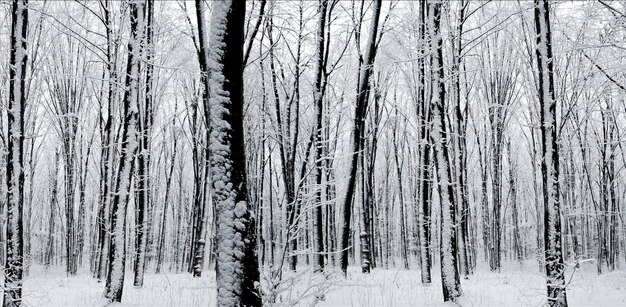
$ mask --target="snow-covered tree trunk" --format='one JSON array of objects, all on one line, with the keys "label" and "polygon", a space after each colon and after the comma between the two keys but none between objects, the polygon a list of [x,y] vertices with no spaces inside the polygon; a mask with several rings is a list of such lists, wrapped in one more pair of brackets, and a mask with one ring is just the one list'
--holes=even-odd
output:
[{"label": "snow-covered tree trunk", "polygon": [[316,271],[324,271],[324,255],[322,254],[324,249],[324,234],[322,196],[323,161],[322,156],[324,147],[322,138],[323,126],[323,84],[325,65],[324,57],[326,18],[326,13],[328,5],[328,0],[319,0],[318,21],[318,26],[316,36],[316,45],[315,62],[316,68],[315,75],[314,92],[313,96],[316,109],[316,145],[315,157],[316,169],[315,178],[316,182],[315,195],[315,202],[313,212],[314,233],[315,233],[314,239],[315,259],[314,263]]},{"label": "snow-covered tree trunk", "polygon": [[461,105],[461,68],[463,64],[463,28],[466,18],[466,9],[470,3],[460,0],[459,5],[457,24],[455,28],[452,46],[453,48],[451,73],[452,75],[451,98],[454,108],[451,128],[454,135],[453,141],[454,149],[454,178],[456,185],[457,223],[458,223],[457,234],[459,265],[461,272],[467,279],[470,269],[468,262],[468,232],[467,221],[469,210],[469,204],[467,190],[467,167],[466,162],[467,152],[465,144],[466,126],[465,115],[464,109]]},{"label": "snow-covered tree trunk", "polygon": [[[205,163],[198,163],[198,166],[204,166],[195,170],[196,176],[194,183],[194,207],[192,211],[192,219],[193,223],[192,232],[192,245],[190,249],[192,259],[190,268],[194,277],[200,277],[202,273],[202,269],[204,260],[206,221],[205,217],[206,211],[205,204],[206,204],[204,195],[209,191],[203,191],[208,180],[208,165]],[[205,5],[203,0],[196,0],[195,3],[198,28],[198,59],[201,72],[202,96],[206,123],[207,139],[209,138],[208,134],[210,121],[210,112],[209,101],[210,93],[209,82],[208,59],[209,46],[208,45],[208,31],[206,27],[205,10]],[[208,159],[208,149],[205,153],[204,160]],[[201,152],[196,155],[202,157]]]},{"label": "snow-covered tree trunk", "polygon": [[114,36],[111,3],[106,0],[102,7],[106,29],[106,37],[107,41],[106,54],[107,82],[108,86],[107,93],[107,111],[105,117],[103,108],[101,108],[99,117],[100,123],[101,151],[100,168],[100,192],[99,205],[97,217],[98,232],[97,239],[97,252],[95,270],[95,275],[99,281],[106,276],[108,267],[107,264],[110,239],[110,207],[112,195],[114,179],[114,162],[116,154],[116,131],[115,114],[117,111],[118,88],[117,57],[118,43]]},{"label": "snow-covered tree trunk", "polygon": [[420,166],[419,175],[420,181],[418,193],[419,203],[420,208],[418,217],[419,231],[421,274],[421,282],[425,284],[431,283],[431,255],[430,250],[431,224],[430,220],[431,216],[431,183],[430,179],[431,175],[431,149],[430,136],[432,117],[432,109],[426,98],[426,93],[425,74],[426,76],[425,63],[426,49],[428,48],[426,39],[427,35],[426,24],[426,0],[420,0],[418,18],[419,16],[419,36],[422,47],[419,49],[418,66],[419,73],[418,78],[418,106],[416,106],[419,111],[420,121],[419,168]]},{"label": "snow-covered tree trunk", "polygon": [[341,235],[339,243],[339,249],[341,252],[340,265],[344,275],[347,273],[349,246],[349,240],[351,232],[352,204],[355,192],[357,169],[360,153],[361,155],[361,139],[363,136],[365,125],[365,119],[367,112],[367,104],[370,87],[370,77],[373,71],[373,66],[376,54],[376,43],[378,35],[378,26],[382,2],[381,0],[374,0],[373,12],[367,46],[365,55],[359,71],[358,88],[357,92],[352,144],[353,148],[351,156],[347,191],[343,205],[343,223],[341,227]]},{"label": "snow-covered tree trunk", "polygon": [[211,175],[213,192],[212,197],[216,213],[217,266],[216,268],[217,306],[261,306],[261,299],[259,291],[259,272],[256,248],[255,223],[251,204],[247,193],[246,164],[243,124],[243,50],[245,7],[245,2],[233,0],[213,1],[209,42],[210,47],[209,56],[209,72],[211,117],[210,148]]},{"label": "snow-covered tree trunk", "polygon": [[119,164],[117,170],[117,177],[111,205],[111,236],[109,252],[109,261],[105,293],[105,297],[112,302],[121,302],[124,280],[126,252],[126,217],[131,188],[131,180],[133,172],[135,157],[139,147],[138,131],[139,127],[138,106],[140,83],[140,71],[139,67],[141,46],[144,24],[144,14],[145,0],[132,0],[130,3],[131,37],[128,44],[128,59],[126,73],[125,90],[122,107],[123,122],[122,127],[122,140]]},{"label": "snow-covered tree trunk", "polygon": [[4,270],[4,287],[3,306],[22,306],[22,281],[24,261],[23,256],[23,226],[22,222],[24,193],[24,176],[23,165],[24,143],[24,117],[26,102],[25,84],[27,57],[28,4],[28,0],[13,0],[11,12],[10,64],[9,81],[8,121],[7,147],[8,151],[7,162],[7,204],[6,227],[6,258]]},{"label": "snow-covered tree trunk", "polygon": [[442,1],[436,0],[428,3],[429,13],[429,25],[431,36],[430,42],[433,96],[432,95],[433,118],[432,135],[435,157],[437,178],[439,189],[441,212],[440,235],[440,248],[441,270],[444,301],[456,301],[458,297],[462,295],[457,264],[456,227],[454,195],[455,191],[451,171],[450,160],[450,151],[448,147],[448,136],[446,121],[446,114],[444,78],[443,43],[440,26]]},{"label": "snow-covered tree trunk", "polygon": [[539,80],[539,93],[541,128],[541,148],[543,156],[542,163],[544,206],[544,234],[545,260],[547,279],[548,306],[567,306],[567,300],[565,287],[564,272],[565,268],[563,259],[561,237],[561,224],[559,194],[559,161],[557,140],[556,105],[553,74],[554,70],[549,15],[549,2],[545,0],[535,0],[535,24],[537,43],[536,55]]},{"label": "snow-covered tree trunk", "polygon": [[134,286],[143,286],[144,275],[146,262],[147,232],[147,213],[148,209],[151,205],[151,196],[150,191],[151,187],[150,172],[152,129],[153,120],[154,78],[154,66],[152,62],[154,59],[154,31],[153,27],[154,11],[154,0],[147,0],[146,7],[146,43],[145,47],[146,61],[146,70],[145,93],[143,103],[139,109],[139,125],[140,129],[139,138],[140,152],[137,158],[137,196],[135,212],[135,227],[136,231],[134,273],[134,278],[133,282]]}]

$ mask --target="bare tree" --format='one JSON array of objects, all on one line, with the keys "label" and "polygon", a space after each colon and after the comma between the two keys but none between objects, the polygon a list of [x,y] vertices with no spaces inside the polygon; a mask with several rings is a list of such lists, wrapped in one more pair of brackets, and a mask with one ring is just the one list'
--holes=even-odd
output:
[{"label": "bare tree", "polygon": [[376,55],[376,51],[380,13],[382,4],[382,0],[374,0],[373,12],[367,46],[365,55],[362,63],[360,63],[355,112],[353,133],[352,140],[353,151],[351,157],[347,190],[343,206],[343,223],[341,226],[341,235],[339,243],[339,249],[341,253],[340,265],[344,275],[347,275],[348,258],[348,253],[350,249],[349,242],[351,231],[352,208],[355,191],[357,170],[359,158],[361,151],[362,140],[365,126],[365,119],[367,112],[367,103],[369,98],[370,86],[370,76],[372,75],[374,62]]},{"label": "bare tree", "polygon": [[123,100],[122,111],[123,116],[121,154],[117,170],[117,176],[114,194],[111,205],[111,228],[112,232],[109,253],[109,266],[106,283],[105,297],[112,302],[121,302],[124,280],[126,252],[126,217],[131,188],[131,182],[136,154],[139,146],[138,137],[139,125],[138,108],[140,73],[139,67],[141,46],[144,24],[144,15],[145,1],[139,0],[130,1],[131,19],[131,38],[128,44],[128,59],[126,73],[125,91]]}]

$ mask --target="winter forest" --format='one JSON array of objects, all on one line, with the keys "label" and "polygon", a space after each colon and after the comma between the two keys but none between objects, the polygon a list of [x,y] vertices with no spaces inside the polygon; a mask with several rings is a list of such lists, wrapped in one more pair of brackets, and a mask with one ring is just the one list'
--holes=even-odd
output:
[{"label": "winter forest", "polygon": [[94,1],[0,0],[0,240],[1,289],[3,306],[242,306],[626,306],[626,75],[620,70],[626,66],[626,2],[615,0],[580,1],[360,0],[251,0],[98,0]]}]

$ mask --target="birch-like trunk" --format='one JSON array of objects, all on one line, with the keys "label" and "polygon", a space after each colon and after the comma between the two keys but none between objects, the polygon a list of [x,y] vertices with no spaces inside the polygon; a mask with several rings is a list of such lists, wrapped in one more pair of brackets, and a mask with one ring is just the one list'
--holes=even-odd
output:
[{"label": "birch-like trunk", "polygon": [[7,142],[8,146],[7,165],[7,204],[6,227],[6,258],[4,272],[4,289],[3,306],[22,306],[22,281],[24,261],[23,256],[23,225],[22,221],[24,197],[24,115],[26,108],[26,100],[25,85],[27,58],[28,0],[13,0],[11,11],[11,26],[9,76],[8,126]]},{"label": "birch-like trunk", "polygon": [[456,301],[462,294],[457,263],[456,219],[455,215],[456,211],[454,200],[455,191],[452,177],[450,161],[450,152],[448,145],[449,136],[447,131],[446,116],[446,102],[444,82],[443,52],[442,48],[443,42],[440,30],[441,11],[442,1],[428,2],[429,14],[429,25],[431,36],[430,44],[433,94],[432,98],[433,116],[432,136],[434,148],[437,178],[439,189],[441,212],[440,235],[440,250],[442,285],[444,301]]},{"label": "birch-like trunk", "polygon": [[105,296],[110,302],[121,302],[124,280],[126,253],[126,215],[130,197],[131,185],[135,157],[139,147],[138,132],[139,127],[138,108],[140,69],[139,70],[141,45],[144,25],[144,12],[145,0],[134,0],[130,2],[131,37],[128,44],[128,58],[125,87],[125,91],[122,108],[123,123],[122,128],[122,139],[120,159],[117,169],[117,176],[114,194],[111,205],[111,228],[112,232],[110,241],[108,270],[106,283]]},{"label": "birch-like trunk", "polygon": [[154,55],[154,31],[153,27],[154,11],[154,0],[147,0],[146,11],[146,46],[145,44],[146,63],[145,98],[139,108],[139,140],[140,152],[137,158],[137,196],[135,212],[135,230],[136,234],[135,247],[134,277],[133,284],[138,287],[143,286],[146,261],[147,233],[147,212],[151,205],[151,195],[150,191],[151,187],[150,172],[153,115],[154,83],[154,67],[153,63]]}]

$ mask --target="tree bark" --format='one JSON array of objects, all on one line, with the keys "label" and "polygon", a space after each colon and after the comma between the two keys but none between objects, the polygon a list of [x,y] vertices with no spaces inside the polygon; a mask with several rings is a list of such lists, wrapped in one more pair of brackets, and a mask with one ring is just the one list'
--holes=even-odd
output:
[{"label": "tree bark", "polygon": [[148,209],[151,205],[151,198],[150,189],[151,185],[150,174],[151,149],[153,114],[153,90],[154,86],[153,81],[154,67],[153,63],[154,53],[154,32],[153,28],[154,10],[154,0],[147,0],[146,5],[146,45],[145,47],[146,63],[145,97],[139,109],[139,140],[140,152],[137,158],[137,207],[135,210],[135,222],[136,232],[134,274],[133,284],[137,287],[143,286],[146,261],[147,233],[147,213]]},{"label": "tree bark", "polygon": [[428,2],[429,14],[429,22],[431,34],[431,62],[433,89],[432,103],[433,109],[433,128],[432,132],[439,190],[441,209],[440,238],[440,250],[442,285],[444,301],[455,301],[462,295],[457,264],[457,246],[455,225],[456,219],[455,215],[456,211],[454,200],[454,188],[450,164],[450,153],[447,142],[450,137],[447,131],[446,116],[445,112],[446,106],[444,80],[443,42],[440,30],[441,11],[442,1]]},{"label": "tree bark", "polygon": [[217,265],[216,269],[217,301],[218,306],[261,306],[261,299],[258,287],[259,279],[259,271],[256,250],[255,222],[248,196],[245,165],[246,161],[244,143],[243,112],[243,57],[245,1],[213,1],[211,22],[212,24],[209,38],[212,48],[209,52],[211,120],[210,156],[212,185],[213,189],[212,198],[215,205],[217,229]]},{"label": "tree bark", "polygon": [[140,64],[140,47],[142,39],[144,23],[144,9],[145,1],[139,0],[134,0],[130,2],[131,17],[131,38],[128,44],[128,59],[125,85],[126,85],[122,108],[123,121],[122,132],[121,154],[118,166],[115,190],[111,205],[111,227],[112,231],[109,252],[109,260],[105,296],[110,302],[121,302],[123,289],[126,254],[126,216],[130,195],[135,156],[138,150],[138,109]]},{"label": "tree bark", "polygon": [[24,163],[23,159],[24,149],[24,115],[26,108],[26,88],[25,84],[27,59],[28,0],[13,0],[11,10],[11,26],[9,74],[8,127],[7,185],[6,246],[6,254],[3,306],[22,306],[22,281],[24,261],[23,256],[23,225],[22,221],[24,194]]},{"label": "tree bark", "polygon": [[324,56],[326,17],[326,13],[328,5],[328,0],[319,0],[318,22],[315,61],[316,66],[314,90],[314,103],[316,107],[316,150],[315,157],[316,171],[315,178],[316,182],[314,208],[313,212],[314,234],[314,244],[315,254],[314,259],[315,271],[324,272],[324,230],[323,217],[322,194],[323,162],[324,162],[322,157],[324,148],[322,135],[323,129],[323,100],[324,94],[322,89],[326,87],[322,84],[324,77],[325,65]]},{"label": "tree bark", "polygon": [[544,236],[548,302],[548,306],[567,306],[567,300],[564,275],[564,265],[561,242],[561,229],[559,191],[559,153],[557,140],[556,103],[554,88],[552,44],[551,37],[549,15],[549,2],[545,0],[535,0],[535,6],[534,10],[537,45],[536,53],[539,78],[539,94],[541,125],[541,148],[543,156],[542,163],[544,208],[545,213],[544,218]]}]

